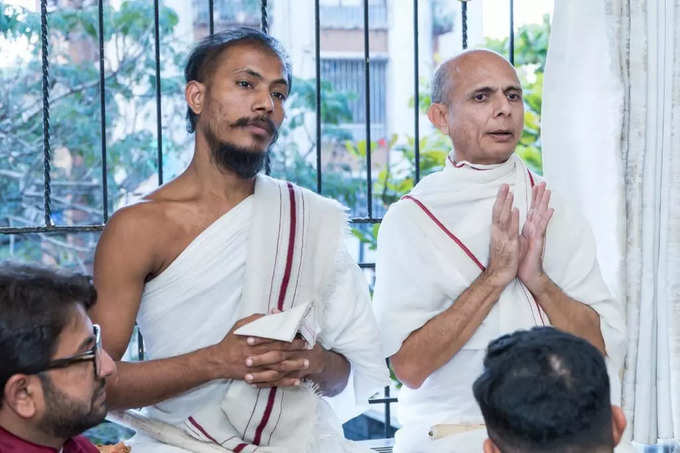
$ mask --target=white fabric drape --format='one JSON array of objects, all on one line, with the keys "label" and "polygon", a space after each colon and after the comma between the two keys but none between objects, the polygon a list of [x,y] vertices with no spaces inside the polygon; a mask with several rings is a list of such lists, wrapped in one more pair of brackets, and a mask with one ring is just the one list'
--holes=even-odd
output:
[{"label": "white fabric drape", "polygon": [[545,174],[555,188],[581,205],[586,216],[592,223],[603,273],[612,290],[625,305],[628,331],[628,353],[624,373],[623,406],[630,425],[627,435],[641,443],[654,443],[658,440],[680,438],[680,154],[680,23],[680,0],[572,0],[556,2],[545,76],[542,133]]}]

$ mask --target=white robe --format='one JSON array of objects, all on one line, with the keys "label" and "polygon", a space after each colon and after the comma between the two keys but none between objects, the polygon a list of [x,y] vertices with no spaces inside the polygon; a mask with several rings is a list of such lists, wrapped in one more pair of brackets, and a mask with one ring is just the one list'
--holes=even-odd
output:
[{"label": "white robe", "polygon": [[[524,222],[531,199],[531,186],[540,179],[529,172],[523,162],[514,153],[507,162],[498,165],[472,166],[466,163],[453,164],[452,158],[448,159],[445,169],[424,178],[409,195],[391,206],[379,230],[374,305],[386,356],[395,354],[409,334],[446,309],[473,281],[488,261],[490,230],[492,207],[500,185],[506,182],[514,194],[514,203],[520,212],[520,227]],[[483,419],[472,393],[472,384],[482,371],[482,363],[487,343],[503,334],[537,325],[548,325],[547,317],[539,308],[530,293],[517,279],[508,286],[475,333],[456,355],[426,379],[418,390],[402,387],[399,394],[398,417],[403,427],[397,434],[396,451],[429,451],[420,447],[428,441],[426,434],[430,426],[438,423],[481,424]],[[582,216],[553,193],[550,205],[556,210],[548,227],[543,266],[549,277],[569,296],[592,307],[600,316],[600,325],[609,358],[613,400],[618,401],[619,379],[615,370],[621,370],[624,352],[624,325],[619,305],[612,298],[600,275],[592,233]],[[453,235],[468,249],[469,254],[454,240]]]},{"label": "white robe", "polygon": [[[274,307],[286,308],[313,300],[320,331],[318,343],[344,355],[350,362],[351,372],[347,386],[338,396],[318,399],[308,388],[295,389],[257,390],[240,381],[213,381],[145,409],[146,415],[180,427],[203,441],[213,437],[229,451],[234,448],[245,453],[257,450],[260,444],[283,448],[266,451],[305,451],[312,446],[331,452],[366,451],[343,439],[340,423],[360,413],[367,405],[368,398],[385,384],[387,375],[379,345],[377,327],[370,308],[366,280],[343,246],[342,236],[345,232],[344,211],[338,204],[296,186],[258,175],[254,193],[199,234],[166,270],[145,285],[138,317],[149,360],[171,357],[220,342],[238,319],[253,313],[267,313]],[[142,434],[132,441],[142,452],[182,451],[159,443]],[[297,447],[291,447],[284,431],[296,436]],[[242,415],[247,408],[252,419]],[[210,433],[202,440],[200,433]]]}]

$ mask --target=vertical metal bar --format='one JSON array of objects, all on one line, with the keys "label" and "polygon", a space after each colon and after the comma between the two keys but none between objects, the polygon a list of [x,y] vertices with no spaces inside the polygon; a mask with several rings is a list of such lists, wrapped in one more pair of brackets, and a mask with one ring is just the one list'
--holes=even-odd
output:
[{"label": "vertical metal bar", "polygon": [[268,34],[269,32],[268,14],[267,11],[267,0],[261,0],[261,29],[263,33]]},{"label": "vertical metal bar", "polygon": [[461,0],[462,12],[462,48],[467,50],[468,45],[468,41],[467,8],[467,0]]},{"label": "vertical metal bar", "polygon": [[384,437],[388,438],[392,437],[391,428],[391,402],[389,401],[390,395],[390,389],[389,385],[384,387],[384,397],[386,401],[384,402],[385,406],[384,423]]},{"label": "vertical metal bar", "polygon": [[509,16],[510,20],[509,28],[510,26],[509,35],[509,60],[512,65],[514,65],[514,52],[515,48],[514,37],[514,0],[510,0],[510,12]]},{"label": "vertical metal bar", "polygon": [[321,101],[321,72],[320,49],[320,7],[319,0],[315,0],[315,59],[316,81],[316,148],[317,192],[322,194],[322,163],[321,148],[322,144],[321,140],[322,134],[321,126],[322,122]]},{"label": "vertical metal bar", "polygon": [[420,179],[420,147],[419,142],[420,138],[419,127],[419,50],[419,46],[418,7],[418,0],[414,0],[413,3],[414,25],[414,92],[415,96],[414,123],[414,128],[415,138],[414,142],[415,150],[415,180],[417,183]]},{"label": "vertical metal bar", "polygon": [[[260,4],[261,14],[261,31],[266,34],[268,34],[269,29],[267,7],[267,0],[261,0]],[[265,159],[265,174],[270,175],[271,173],[271,153],[267,152]]]},{"label": "vertical metal bar", "polygon": [[103,214],[103,223],[108,222],[108,196],[107,173],[107,154],[106,131],[106,108],[105,85],[104,43],[103,7],[103,0],[98,0],[98,7],[99,44],[99,66],[100,76],[99,80],[100,100],[101,143],[102,175],[102,192]]},{"label": "vertical metal bar", "polygon": [[158,184],[163,185],[163,164],[162,141],[162,129],[161,106],[161,86],[160,63],[160,52],[159,9],[159,0],[154,0],[154,31],[155,53],[155,69],[156,91],[156,103],[157,125],[157,148],[158,152],[157,156],[158,166]]},{"label": "vertical metal bar", "polygon": [[44,218],[45,226],[52,226],[51,211],[51,186],[50,188],[51,177],[50,173],[51,167],[50,126],[49,82],[48,42],[47,19],[47,0],[41,0],[41,37],[42,69],[42,96],[43,130],[43,149],[44,181]]},{"label": "vertical metal bar", "polygon": [[214,0],[208,0],[209,12],[209,29],[210,35],[214,35]]},{"label": "vertical metal bar", "polygon": [[369,38],[369,25],[368,0],[363,0],[364,12],[364,48],[365,70],[365,97],[366,143],[366,168],[368,211],[368,218],[372,218],[372,186],[371,163],[371,145],[370,116],[370,61]]}]

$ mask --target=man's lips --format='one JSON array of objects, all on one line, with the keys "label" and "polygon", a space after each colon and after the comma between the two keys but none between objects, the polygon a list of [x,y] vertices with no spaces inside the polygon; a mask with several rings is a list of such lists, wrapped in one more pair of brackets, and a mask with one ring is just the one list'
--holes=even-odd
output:
[{"label": "man's lips", "polygon": [[263,124],[253,123],[251,123],[246,126],[245,127],[256,135],[269,136],[273,135],[273,133],[269,127],[267,125]]},{"label": "man's lips", "polygon": [[491,136],[494,140],[499,141],[508,141],[514,138],[514,133],[510,130],[496,129],[498,130],[494,130],[487,132],[487,135]]}]

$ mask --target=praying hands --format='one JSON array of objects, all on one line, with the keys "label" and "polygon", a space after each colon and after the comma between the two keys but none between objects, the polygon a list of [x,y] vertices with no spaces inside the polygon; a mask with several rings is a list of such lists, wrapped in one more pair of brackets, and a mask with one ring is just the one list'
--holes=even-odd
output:
[{"label": "praying hands", "polygon": [[548,224],[554,212],[549,206],[550,193],[544,182],[533,187],[531,205],[520,235],[519,230],[519,210],[513,207],[513,195],[507,184],[501,185],[492,212],[492,220],[489,264],[488,268],[490,275],[495,277],[495,282],[502,286],[507,285],[515,277],[519,278],[531,292],[537,289],[547,277],[544,272],[542,264],[546,233]]}]

